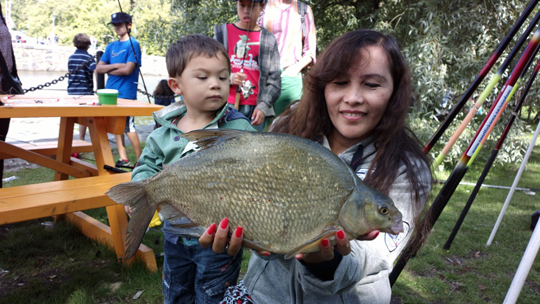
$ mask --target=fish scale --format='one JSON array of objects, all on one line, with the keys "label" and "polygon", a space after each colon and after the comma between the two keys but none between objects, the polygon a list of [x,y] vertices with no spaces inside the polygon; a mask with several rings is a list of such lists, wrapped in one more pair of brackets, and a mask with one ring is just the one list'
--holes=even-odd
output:
[{"label": "fish scale", "polygon": [[118,185],[106,192],[114,201],[135,207],[128,228],[128,247],[136,241],[147,217],[138,215],[168,204],[174,208],[164,208],[165,218],[186,217],[197,226],[204,227],[220,222],[222,218],[229,218],[230,228],[243,227],[244,238],[259,247],[277,253],[288,253],[305,245],[304,252],[315,251],[317,247],[310,246],[308,242],[322,236],[327,228],[344,229],[353,238],[370,231],[361,231],[373,227],[379,229],[377,225],[366,223],[366,218],[358,218],[358,223],[340,223],[343,210],[362,215],[366,203],[381,205],[380,199],[394,214],[392,218],[381,220],[390,226],[399,212],[389,198],[381,194],[373,195],[375,191],[365,185],[343,161],[321,145],[299,137],[289,135],[226,130],[196,131],[182,135],[189,139],[194,139],[201,149],[168,166],[158,174],[146,180]]}]

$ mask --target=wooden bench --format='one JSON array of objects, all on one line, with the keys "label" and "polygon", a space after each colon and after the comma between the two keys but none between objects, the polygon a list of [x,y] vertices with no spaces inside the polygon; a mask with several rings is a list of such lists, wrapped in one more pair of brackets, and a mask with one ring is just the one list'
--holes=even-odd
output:
[{"label": "wooden bench", "polygon": [[[84,235],[113,247],[121,257],[125,252],[124,244],[125,236],[125,231],[118,231],[122,225],[115,222],[110,212],[118,212],[125,217],[123,206],[119,205],[106,196],[106,191],[117,184],[130,181],[131,173],[117,174],[98,176],[13,187],[0,189],[0,225],[65,214],[66,219],[76,224]],[[153,250],[145,245],[141,244],[136,256],[144,260],[151,271],[158,271]],[[111,227],[105,225],[79,211],[97,208],[106,206]],[[115,241],[114,237],[118,239],[121,241]],[[123,246],[117,249],[116,246]]]},{"label": "wooden bench", "polygon": [[[26,143],[18,144],[13,144],[16,146],[23,149],[47,156],[56,155],[58,147],[58,141],[47,141],[45,142]],[[71,153],[93,152],[92,143],[81,140],[73,140],[72,145]],[[0,159],[8,159],[15,157],[9,154],[0,152]]]}]

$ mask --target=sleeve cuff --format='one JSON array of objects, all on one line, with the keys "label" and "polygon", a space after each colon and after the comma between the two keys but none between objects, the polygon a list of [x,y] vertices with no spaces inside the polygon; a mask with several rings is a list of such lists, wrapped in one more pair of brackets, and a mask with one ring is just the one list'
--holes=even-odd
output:
[{"label": "sleeve cuff", "polygon": [[265,102],[263,101],[257,104],[256,109],[260,110],[261,111],[266,115],[264,116],[269,116],[268,113],[271,107]]},{"label": "sleeve cuff", "polygon": [[334,251],[334,260],[327,261],[317,264],[307,264],[301,259],[300,262],[306,269],[316,277],[324,281],[329,281],[334,279],[334,274],[340,263],[343,257],[338,251]]}]

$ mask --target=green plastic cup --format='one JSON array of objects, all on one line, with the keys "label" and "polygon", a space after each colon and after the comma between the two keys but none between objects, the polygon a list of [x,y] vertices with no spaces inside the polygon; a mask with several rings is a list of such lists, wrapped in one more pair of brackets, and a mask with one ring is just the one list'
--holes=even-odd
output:
[{"label": "green plastic cup", "polygon": [[97,89],[98,100],[100,104],[109,105],[116,105],[119,92],[115,89],[99,89],[98,91]]}]

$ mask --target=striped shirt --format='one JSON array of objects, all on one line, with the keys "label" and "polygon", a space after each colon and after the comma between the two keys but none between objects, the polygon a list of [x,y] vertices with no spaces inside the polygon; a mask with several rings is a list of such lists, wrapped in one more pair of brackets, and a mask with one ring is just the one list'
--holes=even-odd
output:
[{"label": "striped shirt", "polygon": [[265,6],[258,24],[272,33],[276,37],[281,59],[281,68],[285,68],[294,64],[304,57],[311,57],[314,63],[316,58],[316,31],[313,13],[308,5],[304,19],[305,37],[303,34],[301,17],[298,10],[297,0],[293,0],[291,4],[286,8],[279,7],[277,1],[270,0]]},{"label": "striped shirt", "polygon": [[[93,57],[85,50],[77,49],[74,54],[69,57],[68,64],[68,69],[70,73],[68,81],[68,95],[93,95],[93,72],[96,67],[96,63],[94,59],[90,59]],[[84,64],[86,62],[88,62],[85,67],[75,71],[78,67]]]}]

